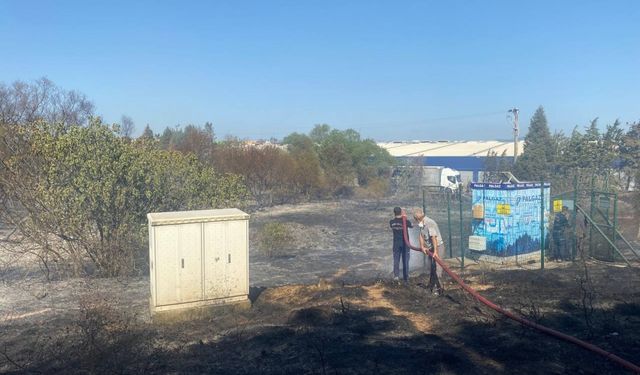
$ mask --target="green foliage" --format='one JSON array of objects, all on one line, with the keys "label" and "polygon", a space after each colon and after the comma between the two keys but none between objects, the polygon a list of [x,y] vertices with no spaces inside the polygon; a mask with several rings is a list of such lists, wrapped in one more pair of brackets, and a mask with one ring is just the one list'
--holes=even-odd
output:
[{"label": "green foliage", "polygon": [[287,145],[289,152],[293,153],[304,152],[316,152],[315,144],[311,137],[300,133],[295,132],[290,134],[283,139],[283,144]]},{"label": "green foliage", "polygon": [[300,149],[289,152],[295,162],[293,168],[290,172],[295,191],[297,191],[308,199],[314,196],[319,196],[324,189],[325,183],[325,179],[318,156],[314,149]]},{"label": "green foliage", "polygon": [[287,149],[292,157],[296,161],[293,173],[293,180],[301,193],[308,198],[314,195],[319,195],[325,189],[325,177],[316,145],[310,136],[294,132],[284,138],[283,143],[287,145]]},{"label": "green foliage", "polygon": [[615,167],[621,163],[627,165],[628,154],[624,147],[625,136],[624,131],[617,120],[612,124],[607,126],[604,132],[599,130],[596,117],[585,129],[583,134],[575,127],[570,137],[559,136],[556,141],[557,145],[556,160],[550,178],[553,184],[562,190],[572,190],[573,179],[577,178],[582,184],[590,184],[591,178],[595,177],[598,181],[608,180],[610,185],[617,185],[621,187],[625,184],[620,177],[623,177]]},{"label": "green foliage", "polygon": [[335,131],[319,145],[318,151],[321,164],[329,187],[334,193],[343,187],[350,187],[354,186],[354,181],[356,177],[356,172],[352,157],[350,153],[349,144],[346,139],[339,131]]},{"label": "green foliage", "polygon": [[370,182],[379,178],[388,178],[389,167],[395,164],[395,159],[385,150],[379,147],[373,140],[367,139],[363,140],[358,132],[352,129],[343,130],[331,129],[327,124],[315,126],[309,136],[297,133],[293,133],[284,138],[284,143],[288,145],[290,152],[295,155],[303,155],[316,168],[316,159],[319,163],[325,187],[333,194],[339,194],[350,190],[356,186],[367,186]]},{"label": "green foliage", "polygon": [[212,162],[214,150],[215,135],[212,124],[207,122],[204,127],[192,125],[188,125],[183,128],[177,126],[173,128],[167,127],[159,138],[160,145],[163,149],[179,151],[185,154],[194,154],[201,162]]},{"label": "green foliage", "polygon": [[283,254],[286,246],[291,246],[294,240],[293,235],[290,230],[285,224],[276,222],[267,222],[261,229],[258,234],[260,244],[260,248],[264,254],[269,257],[277,256]]},{"label": "green foliage", "polygon": [[[86,127],[72,126],[62,130],[61,125],[38,124],[20,129],[20,136],[25,142],[26,152],[7,155],[9,170],[3,174],[2,187],[12,194],[12,200],[20,203],[25,219],[23,228],[26,235],[46,249],[56,262],[78,264],[87,256],[99,272],[108,275],[126,274],[134,270],[136,261],[144,251],[145,225],[147,212],[223,207],[242,204],[246,193],[241,177],[233,175],[221,175],[198,161],[195,156],[159,149],[154,142],[145,139],[129,141],[118,136],[116,128],[108,126],[95,119]],[[55,249],[51,246],[52,238],[60,243]],[[24,189],[15,189],[20,184]]]},{"label": "green foliage", "polygon": [[155,136],[149,125],[147,124],[144,129],[142,135],[140,136],[140,140],[141,139],[149,141],[153,140],[155,137]]},{"label": "green foliage", "polygon": [[636,183],[636,190],[640,184],[640,122],[637,122],[630,125],[629,129],[622,139],[622,144],[620,149],[621,157],[623,164],[623,168],[625,175],[625,190],[629,189],[632,179],[635,179]]},{"label": "green foliage", "polygon": [[327,139],[331,132],[331,128],[329,125],[325,124],[320,124],[322,125],[317,125],[311,130],[309,134],[309,138],[315,143],[319,144],[323,142],[323,141]]},{"label": "green foliage", "polygon": [[624,142],[624,132],[620,125],[619,119],[617,120],[611,125],[607,125],[606,130],[602,138],[602,147],[601,145],[602,154],[601,167],[609,167],[616,159],[620,157],[620,153]]},{"label": "green foliage", "polygon": [[557,191],[565,191],[573,189],[573,182],[576,178],[581,185],[590,185],[592,178],[601,183],[607,181],[608,186],[613,189],[619,188],[627,190],[636,176],[640,163],[640,132],[638,124],[631,124],[626,134],[618,120],[608,126],[602,131],[598,125],[598,117],[591,121],[582,132],[576,127],[568,137],[559,132],[551,136],[541,106],[531,120],[529,131],[525,139],[525,148],[514,169],[516,176],[522,180],[536,181],[542,179],[549,180]]}]

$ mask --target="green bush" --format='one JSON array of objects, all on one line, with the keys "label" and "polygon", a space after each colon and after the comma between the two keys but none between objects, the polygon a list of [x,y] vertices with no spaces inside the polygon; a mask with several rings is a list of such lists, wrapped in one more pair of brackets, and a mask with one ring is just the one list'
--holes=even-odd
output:
[{"label": "green bush", "polygon": [[264,254],[269,257],[283,255],[285,246],[291,246],[294,240],[294,238],[289,228],[285,224],[276,222],[269,222],[262,227],[259,232],[259,238],[260,248]]},{"label": "green bush", "polygon": [[246,197],[246,190],[240,177],[233,175],[221,175],[197,160],[195,156],[160,149],[153,141],[144,140],[132,141],[118,136],[117,127],[108,126],[95,119],[87,127],[38,124],[14,127],[1,133],[3,144],[2,152],[3,168],[0,172],[0,187],[6,201],[18,205],[18,210],[3,210],[4,219],[18,225],[23,235],[39,247],[37,253],[47,270],[52,263],[69,267],[76,273],[83,270],[88,259],[99,274],[110,276],[126,274],[141,269],[139,263],[146,261],[146,216],[148,212],[211,208],[241,205]]},{"label": "green bush", "polygon": [[380,147],[371,139],[362,139],[359,133],[352,129],[343,130],[333,129],[326,124],[315,126],[308,136],[303,134],[293,133],[284,138],[283,142],[287,145],[290,152],[295,155],[303,151],[308,155],[315,159],[318,166],[311,171],[320,178],[315,178],[317,190],[324,190],[334,196],[352,196],[355,187],[367,187],[370,183],[379,184],[378,179],[388,179],[390,167],[395,164],[395,159],[384,149]]}]

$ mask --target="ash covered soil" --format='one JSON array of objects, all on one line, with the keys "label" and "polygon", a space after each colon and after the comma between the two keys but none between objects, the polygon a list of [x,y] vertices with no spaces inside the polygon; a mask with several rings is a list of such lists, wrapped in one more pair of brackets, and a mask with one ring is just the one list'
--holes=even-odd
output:
[{"label": "ash covered soil", "polygon": [[[522,373],[593,374],[626,373],[620,368],[594,354],[523,327],[492,312],[445,278],[446,295],[435,297],[425,289],[425,276],[415,271],[407,287],[390,280],[390,234],[387,225],[394,202],[361,202],[349,201],[278,207],[251,215],[251,309],[228,307],[201,319],[153,325],[148,314],[148,278],[105,279],[89,278],[44,282],[35,265],[23,258],[4,265],[0,290],[0,373],[187,373],[360,374],[383,373],[503,374]],[[579,263],[548,264],[545,271],[503,267],[468,262],[462,278],[488,298],[529,319],[589,341],[630,361],[640,364],[640,269],[590,260],[586,264],[592,287],[586,287],[584,267]],[[277,258],[265,258],[256,244],[256,233],[263,224],[272,220],[288,223],[296,232],[296,241]],[[459,270],[459,261],[450,258],[449,265]]]},{"label": "ash covered soil", "polygon": [[[389,228],[389,220],[393,218],[392,212],[393,206],[374,202],[341,201],[337,202],[311,203],[300,205],[287,205],[269,208],[252,214],[250,225],[250,279],[253,286],[272,286],[299,283],[305,284],[317,282],[321,279],[338,279],[351,282],[385,277],[389,277],[392,271],[391,232]],[[290,230],[294,238],[291,243],[278,250],[276,256],[266,257],[260,246],[258,233],[265,223],[274,221],[285,224]]]}]

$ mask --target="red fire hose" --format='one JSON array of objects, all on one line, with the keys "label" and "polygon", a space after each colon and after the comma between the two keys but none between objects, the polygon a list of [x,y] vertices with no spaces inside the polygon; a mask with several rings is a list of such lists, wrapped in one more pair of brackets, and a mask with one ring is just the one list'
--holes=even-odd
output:
[{"label": "red fire hose", "polygon": [[[535,323],[521,317],[515,315],[482,296],[476,291],[467,285],[458,275],[451,271],[443,261],[438,257],[433,257],[433,253],[429,252],[429,254],[443,269],[451,277],[465,290],[481,303],[511,319],[525,325],[536,329],[551,336],[570,342],[588,350],[596,353],[604,357],[629,370],[640,374],[640,367],[598,347],[569,335]],[[402,215],[404,240],[408,247],[413,250],[423,252],[420,248],[412,246],[409,240],[406,223],[406,214]]]}]

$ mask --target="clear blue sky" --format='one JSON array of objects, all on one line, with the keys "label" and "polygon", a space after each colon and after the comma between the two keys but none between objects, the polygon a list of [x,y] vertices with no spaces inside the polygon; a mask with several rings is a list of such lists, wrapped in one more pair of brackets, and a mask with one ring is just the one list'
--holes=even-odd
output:
[{"label": "clear blue sky", "polygon": [[640,120],[640,1],[439,1],[254,1],[202,1],[1,1],[0,6],[0,81],[31,80],[45,76],[64,88],[80,90],[90,97],[105,120],[115,122],[125,113],[133,118],[139,133],[147,122],[157,132],[169,125],[212,122],[219,137],[230,134],[245,138],[280,138],[293,131],[309,131],[315,123],[325,123],[340,129],[351,127],[378,140],[405,139],[508,139],[511,135],[505,116],[507,108],[520,107],[524,131],[536,106],[544,105],[552,129],[570,132],[574,125],[584,126],[593,117],[600,117],[602,126],[619,118],[622,122]]}]

